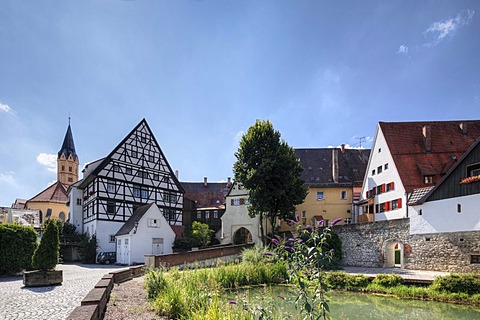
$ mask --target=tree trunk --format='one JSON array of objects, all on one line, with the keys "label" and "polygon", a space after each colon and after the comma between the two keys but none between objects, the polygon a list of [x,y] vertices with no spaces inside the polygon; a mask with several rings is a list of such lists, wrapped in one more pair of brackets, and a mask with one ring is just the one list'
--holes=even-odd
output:
[{"label": "tree trunk", "polygon": [[264,215],[265,214],[261,213],[259,215],[260,230],[261,236],[260,234],[262,243],[265,247],[265,234],[263,224],[263,222],[264,218],[263,220]]}]

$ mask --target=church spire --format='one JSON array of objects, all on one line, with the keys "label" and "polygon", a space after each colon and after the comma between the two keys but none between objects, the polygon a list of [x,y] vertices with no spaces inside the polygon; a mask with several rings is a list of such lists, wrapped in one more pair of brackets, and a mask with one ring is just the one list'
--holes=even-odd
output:
[{"label": "church spire", "polygon": [[72,155],[72,157],[75,161],[77,158],[77,154],[76,154],[74,142],[70,124],[70,116],[69,118],[69,123],[61,149],[58,153],[58,158],[59,160],[62,155],[63,154],[68,160],[69,155]]}]

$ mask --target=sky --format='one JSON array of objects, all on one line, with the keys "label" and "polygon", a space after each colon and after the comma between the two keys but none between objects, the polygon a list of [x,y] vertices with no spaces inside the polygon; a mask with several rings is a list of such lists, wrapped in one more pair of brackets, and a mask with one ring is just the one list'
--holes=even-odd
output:
[{"label": "sky", "polygon": [[379,121],[480,120],[480,1],[405,1],[239,0],[235,1],[219,0],[1,0],[0,5],[0,206],[10,206],[17,198],[30,199],[56,180],[56,160],[71,117],[71,127],[81,166],[105,156],[145,117],[172,168],[179,171],[180,181],[223,181],[233,176],[232,169],[240,138],[257,119],[270,120],[288,144],[295,148],[317,148],[333,146],[370,147]]}]

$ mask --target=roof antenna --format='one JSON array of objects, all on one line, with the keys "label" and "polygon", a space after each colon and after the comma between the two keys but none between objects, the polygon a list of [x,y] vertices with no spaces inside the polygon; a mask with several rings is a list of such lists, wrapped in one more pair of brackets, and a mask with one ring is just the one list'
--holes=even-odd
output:
[{"label": "roof antenna", "polygon": [[366,142],[366,137],[364,136],[363,137],[359,137],[355,138],[355,139],[359,140],[359,144],[358,142],[360,148],[362,148],[362,141],[365,142]]}]

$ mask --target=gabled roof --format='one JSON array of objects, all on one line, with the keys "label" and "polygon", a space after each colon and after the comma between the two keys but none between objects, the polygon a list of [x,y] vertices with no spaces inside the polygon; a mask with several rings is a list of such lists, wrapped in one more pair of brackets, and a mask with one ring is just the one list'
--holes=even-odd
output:
[{"label": "gabled roof", "polygon": [[408,205],[412,205],[416,204],[419,200],[431,191],[434,187],[432,186],[428,187],[421,188],[415,189],[414,189],[408,200]]},{"label": "gabled roof", "polygon": [[[367,166],[370,153],[370,149],[345,149],[333,148],[300,148],[295,150],[296,155],[300,163],[304,170],[301,175],[301,178],[308,187],[360,186],[362,185],[363,180]],[[334,181],[332,165],[334,151],[338,156],[338,182]]]},{"label": "gabled roof", "polygon": [[224,208],[225,198],[231,187],[227,182],[214,182],[216,183],[208,182],[209,183],[201,182],[180,182],[185,191],[184,198],[192,200],[196,202],[196,208]]},{"label": "gabled roof", "polygon": [[[425,187],[424,180],[424,176],[432,176],[434,183],[438,182],[441,178],[469,148],[480,135],[480,120],[463,120],[458,121],[436,121],[414,122],[379,122],[379,126],[385,138],[387,144],[396,166],[404,187],[407,192],[411,192],[415,189]],[[430,138],[427,140],[424,136],[424,127],[428,128]]]},{"label": "gabled roof", "polygon": [[[91,168],[86,167],[84,171],[85,171],[83,181],[79,187],[79,188],[83,188],[87,186],[109,162],[113,156],[121,146],[125,144],[130,137],[135,133],[140,126],[144,125],[151,134],[151,136],[157,147],[158,145],[159,152],[163,158],[170,172],[173,173],[173,171],[170,166],[162,150],[144,117],[124,138],[110,153],[107,157],[100,159],[90,163]],[[180,192],[185,192],[181,184],[178,180],[174,173],[170,175],[179,189]]]},{"label": "gabled roof", "polygon": [[62,154],[67,158],[71,155],[75,161],[77,158],[77,154],[76,154],[74,142],[72,133],[70,123],[69,123],[65,137],[61,148],[59,152],[58,153],[58,158],[60,158]]},{"label": "gabled roof", "polygon": [[67,193],[67,189],[66,185],[62,184],[62,183],[58,181],[47,188],[32,198],[27,201],[30,202],[51,202],[66,203],[68,199]]},{"label": "gabled roof", "polygon": [[[444,176],[442,178],[435,186],[430,188],[428,192],[423,194],[423,196],[414,202],[410,200],[409,204],[416,205],[421,204],[429,200],[435,192],[439,189],[445,184],[458,168],[462,166],[465,160],[477,147],[480,148],[480,138],[478,138],[463,155],[451,168],[448,173]],[[456,182],[459,183],[458,179]]]},{"label": "gabled roof", "polygon": [[139,222],[144,215],[154,204],[155,203],[151,203],[146,205],[138,207],[133,214],[124,224],[118,231],[115,235],[116,236],[124,235],[128,234],[132,231],[135,226],[135,224]]}]

